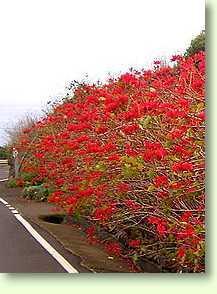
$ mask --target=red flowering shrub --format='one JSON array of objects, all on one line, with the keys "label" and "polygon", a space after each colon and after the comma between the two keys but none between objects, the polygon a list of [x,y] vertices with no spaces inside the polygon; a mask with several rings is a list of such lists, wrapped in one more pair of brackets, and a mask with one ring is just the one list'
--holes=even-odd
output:
[{"label": "red flowering shrub", "polygon": [[[113,234],[118,242],[105,245],[107,250],[117,255],[131,256],[135,260],[143,257],[152,259],[171,271],[184,271],[197,272],[204,271],[205,213],[205,146],[205,56],[203,51],[188,58],[176,56],[171,59],[178,63],[172,67],[160,67],[157,63],[152,71],[132,71],[101,86],[91,85],[83,85],[74,90],[73,98],[68,98],[54,108],[50,114],[21,136],[17,148],[25,157],[22,166],[22,172],[38,175],[31,180],[35,182],[44,182],[54,191],[50,196],[49,201],[56,203],[69,213],[79,215],[92,221],[94,227],[99,226]],[[92,226],[87,233],[93,239],[95,230]]]}]

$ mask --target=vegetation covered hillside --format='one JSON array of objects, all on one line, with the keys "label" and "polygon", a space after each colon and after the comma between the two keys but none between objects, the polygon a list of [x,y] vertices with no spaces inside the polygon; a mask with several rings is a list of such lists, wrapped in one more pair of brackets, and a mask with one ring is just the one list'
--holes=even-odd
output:
[{"label": "vegetation covered hillside", "polygon": [[[138,266],[144,258],[154,261],[167,270],[177,272],[204,272],[205,238],[205,113],[205,52],[199,52],[189,57],[173,56],[172,60],[177,66],[162,66],[156,61],[154,70],[139,71],[133,70],[113,79],[102,85],[81,85],[75,89],[73,95],[54,106],[50,114],[22,133],[16,146],[21,156],[25,156],[22,163],[20,185],[43,185],[49,192],[48,200],[65,209],[66,213],[89,224],[86,233],[91,242],[101,242],[110,253],[133,260]],[[111,233],[112,239],[100,238],[102,230]]]}]

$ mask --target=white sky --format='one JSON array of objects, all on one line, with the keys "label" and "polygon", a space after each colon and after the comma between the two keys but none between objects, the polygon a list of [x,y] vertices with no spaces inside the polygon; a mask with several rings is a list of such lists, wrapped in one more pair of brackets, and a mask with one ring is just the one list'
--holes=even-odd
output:
[{"label": "white sky", "polygon": [[[125,71],[131,66],[139,68],[149,66],[156,57],[167,57],[177,53],[182,53],[189,45],[192,38],[199,34],[205,25],[205,0],[199,0],[57,0],[9,0],[0,2],[0,128],[8,126],[27,111],[39,111],[50,98],[63,92],[67,81],[81,80],[87,72],[90,80],[103,79],[110,72],[114,74]],[[0,144],[5,143],[4,132],[0,129]]]}]

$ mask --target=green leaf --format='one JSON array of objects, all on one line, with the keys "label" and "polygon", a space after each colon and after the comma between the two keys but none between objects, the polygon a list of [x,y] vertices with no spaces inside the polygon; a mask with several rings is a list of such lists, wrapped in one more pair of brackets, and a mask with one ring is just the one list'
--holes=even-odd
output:
[{"label": "green leaf", "polygon": [[148,189],[147,190],[148,192],[152,192],[156,189],[154,185],[149,185]]},{"label": "green leaf", "polygon": [[104,162],[99,162],[98,165],[97,163],[94,169],[94,170],[103,172],[106,171],[107,168]]},{"label": "green leaf", "polygon": [[131,178],[137,176],[139,173],[138,169],[135,168],[128,164],[125,164],[122,168],[122,176],[127,179],[127,178]]},{"label": "green leaf", "polygon": [[204,102],[201,102],[197,104],[197,112],[200,112],[205,109],[205,107]]},{"label": "green leaf", "polygon": [[143,127],[141,128],[145,128],[149,127],[152,121],[152,117],[148,115],[146,116],[145,116],[139,120],[139,124]]},{"label": "green leaf", "polygon": [[149,169],[151,170],[146,171],[146,176],[151,179],[154,177],[155,177],[156,174],[154,170],[153,169]]},{"label": "green leaf", "polygon": [[174,143],[170,140],[167,140],[164,144],[165,149],[166,148],[170,148],[173,144]]},{"label": "green leaf", "polygon": [[134,262],[138,261],[138,255],[136,254],[135,253],[132,257],[133,261],[136,261]]}]

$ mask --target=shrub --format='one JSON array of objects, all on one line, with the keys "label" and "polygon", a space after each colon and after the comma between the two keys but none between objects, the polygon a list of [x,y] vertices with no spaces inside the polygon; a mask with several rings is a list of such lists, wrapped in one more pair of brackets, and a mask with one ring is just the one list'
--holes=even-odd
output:
[{"label": "shrub", "polygon": [[[106,248],[118,255],[131,257],[135,262],[144,257],[151,259],[172,271],[200,272],[204,270],[205,215],[205,151],[204,147],[205,133],[205,56],[203,51],[189,57],[173,56],[171,60],[177,63],[175,67],[161,66],[156,62],[154,70],[142,71],[131,71],[102,85],[84,85],[75,89],[73,97],[54,107],[53,111],[31,128],[24,132],[17,145],[19,152],[28,154],[22,166],[22,171],[37,174],[36,181],[44,181],[49,188],[53,190],[49,197],[49,201],[55,203],[63,208],[71,215],[81,216],[91,221],[95,227],[99,226],[112,233],[117,241],[114,245],[104,242]],[[31,144],[33,132],[38,138]]]},{"label": "shrub", "polygon": [[205,33],[204,29],[201,33],[192,40],[190,45],[187,49],[185,53],[186,58],[187,57],[195,54],[201,51],[205,51]]},{"label": "shrub", "polygon": [[7,147],[1,147],[0,145],[0,159],[8,159],[9,154],[8,149]]},{"label": "shrub", "polygon": [[38,185],[40,186],[33,186],[25,187],[23,190],[23,197],[29,199],[40,201],[46,201],[48,197],[49,193],[49,190],[42,185]]},{"label": "shrub", "polygon": [[17,180],[13,178],[14,179],[9,179],[7,183],[7,186],[10,188],[14,188],[18,187],[17,182]]}]

